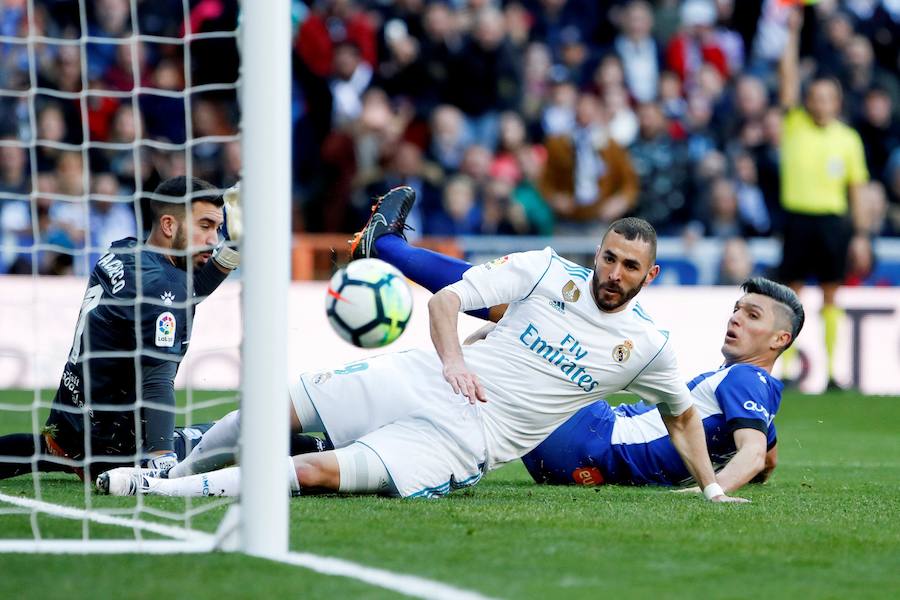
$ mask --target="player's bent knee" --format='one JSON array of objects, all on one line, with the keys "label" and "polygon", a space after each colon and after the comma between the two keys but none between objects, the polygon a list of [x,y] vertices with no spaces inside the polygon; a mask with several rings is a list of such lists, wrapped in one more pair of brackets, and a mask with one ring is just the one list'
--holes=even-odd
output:
[{"label": "player's bent knee", "polygon": [[338,463],[333,451],[314,454],[306,454],[293,457],[296,474],[301,488],[321,488],[335,490],[339,490],[340,474]]}]

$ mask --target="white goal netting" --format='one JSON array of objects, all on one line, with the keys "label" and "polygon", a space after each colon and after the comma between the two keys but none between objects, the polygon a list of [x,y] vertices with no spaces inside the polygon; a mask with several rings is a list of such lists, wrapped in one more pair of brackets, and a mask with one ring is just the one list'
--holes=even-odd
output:
[{"label": "white goal netting", "polygon": [[[130,304],[85,293],[90,273],[113,241],[132,236],[139,241],[132,253],[141,252],[152,221],[148,201],[159,182],[181,175],[200,177],[221,190],[235,184],[242,175],[242,151],[237,0],[4,0],[0,5],[0,332],[0,436],[21,435],[0,448],[5,479],[0,479],[0,549],[31,551],[165,551],[213,548],[229,501],[219,499],[119,498],[96,496],[90,477],[81,481],[75,473],[98,458],[86,434],[82,454],[63,455],[41,440],[54,431],[46,422],[58,386],[77,385],[59,379],[72,347],[84,333],[84,316],[100,302]],[[242,324],[253,320],[239,312],[241,290],[234,274],[192,313],[186,300],[187,328],[194,330],[177,378],[176,425],[206,424],[237,407],[241,367]],[[66,411],[81,420],[87,433],[95,411],[114,410],[131,414],[137,446],[121,455],[122,462],[138,465],[143,458],[144,411],[149,408],[141,394],[141,355],[147,353],[136,321],[134,360],[136,402],[86,396],[77,406]],[[229,323],[203,321],[204,308],[217,302],[233,308]],[[171,299],[144,297],[139,270],[135,281],[139,304],[171,304]],[[186,261],[188,291],[193,289],[194,268],[190,244],[179,256]],[[179,435],[189,448],[198,433],[189,429]],[[248,218],[246,239],[253,240],[253,218]],[[33,454],[9,450],[31,443]],[[252,190],[262,175],[244,182]],[[84,372],[86,389],[92,374]]]}]

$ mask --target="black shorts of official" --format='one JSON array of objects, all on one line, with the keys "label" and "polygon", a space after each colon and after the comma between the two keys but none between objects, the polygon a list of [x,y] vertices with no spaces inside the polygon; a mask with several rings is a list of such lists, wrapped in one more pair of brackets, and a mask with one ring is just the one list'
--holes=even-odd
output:
[{"label": "black shorts of official", "polygon": [[778,270],[779,280],[786,283],[804,281],[813,278],[820,283],[840,283],[846,275],[848,248],[852,235],[852,228],[849,219],[844,216],[832,215],[806,215],[789,212],[785,214],[783,252],[781,265]]}]

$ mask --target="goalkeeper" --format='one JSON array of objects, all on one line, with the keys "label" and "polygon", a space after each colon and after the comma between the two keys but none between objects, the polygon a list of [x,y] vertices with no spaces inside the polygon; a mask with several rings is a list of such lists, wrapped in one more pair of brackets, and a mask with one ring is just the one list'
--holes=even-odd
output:
[{"label": "goalkeeper", "polygon": [[[85,467],[101,472],[113,465],[134,464],[136,458],[148,467],[164,469],[176,463],[176,446],[183,455],[208,426],[198,426],[176,432],[174,379],[189,344],[195,304],[211,294],[239,264],[240,210],[238,187],[227,190],[223,198],[211,184],[199,179],[180,176],[161,182],[149,200],[153,221],[149,236],[142,246],[133,237],[113,242],[107,254],[98,260],[90,277],[75,330],[74,339],[48,419],[40,435],[21,433],[0,437],[0,479],[32,472],[33,457],[38,454],[37,471],[71,471],[83,477]],[[220,244],[219,229],[224,230],[226,242]]]}]

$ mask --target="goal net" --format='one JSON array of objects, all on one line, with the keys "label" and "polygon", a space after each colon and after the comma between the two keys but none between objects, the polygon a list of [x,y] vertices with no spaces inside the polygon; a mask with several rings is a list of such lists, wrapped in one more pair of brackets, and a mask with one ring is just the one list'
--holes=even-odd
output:
[{"label": "goal net", "polygon": [[[290,224],[290,10],[288,0],[239,3],[235,0],[79,0],[75,1],[7,0],[0,5],[0,329],[0,466],[0,552],[193,552],[224,548],[271,556],[287,551],[287,491],[282,462],[269,459],[287,454],[285,334]],[[144,253],[152,219],[148,201],[159,182],[182,175],[204,179],[221,191],[241,180],[244,220],[241,268],[199,304],[191,297],[196,273],[191,219],[185,219],[187,249],[171,253],[187,273],[185,309],[189,348],[177,371],[175,409],[150,403],[142,394],[142,357],[153,354],[141,332],[141,306],[172,306],[170,296],[151,297],[144,291],[140,268],[135,270],[137,300],[123,301],[88,288],[88,277],[115,240],[134,236],[138,245],[121,252]],[[147,456],[143,439],[148,410],[175,410],[175,447],[184,455],[197,441],[204,427],[239,406],[242,412],[241,441],[236,451],[243,468],[241,499],[210,498],[110,497],[97,495],[92,478],[78,475],[101,458],[89,435],[95,413],[121,412],[133,428],[132,443],[115,461],[138,466]],[[63,366],[103,357],[82,339],[86,314],[104,304],[135,315],[132,346],[118,368],[134,371],[135,401],[91,396],[90,379],[105,376],[86,366],[80,383]],[[61,411],[84,430],[80,454],[58,446],[48,415],[59,387],[88,390]],[[105,267],[112,284],[119,285],[115,265]],[[179,199],[190,215],[191,195]],[[157,340],[167,341],[171,332],[159,330]]]}]

